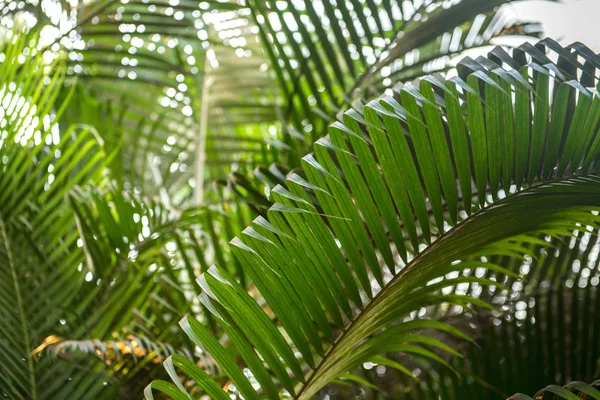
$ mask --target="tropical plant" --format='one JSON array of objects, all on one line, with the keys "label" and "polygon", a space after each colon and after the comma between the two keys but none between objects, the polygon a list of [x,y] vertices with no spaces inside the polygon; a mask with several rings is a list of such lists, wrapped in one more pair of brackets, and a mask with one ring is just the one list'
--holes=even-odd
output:
[{"label": "tropical plant", "polygon": [[[36,36],[15,35],[4,48],[2,68],[2,180],[2,292],[2,332],[0,350],[3,359],[0,376],[2,394],[15,398],[132,397],[141,391],[158,369],[151,366],[175,351],[191,356],[193,350],[189,343],[176,337],[172,315],[182,309],[190,310],[196,303],[189,298],[189,277],[199,273],[198,262],[206,265],[204,252],[206,239],[198,235],[214,231],[205,220],[219,217],[220,213],[192,206],[180,212],[160,202],[127,192],[107,167],[118,150],[107,152],[104,141],[92,126],[62,124],[70,96],[78,89],[73,85],[64,102],[59,101],[66,77],[66,62],[60,53],[50,60],[36,46]],[[197,227],[202,223],[209,228],[204,232]],[[230,203],[231,210],[237,210],[235,203]],[[189,256],[190,246],[196,253]],[[240,212],[240,224],[245,216]]]},{"label": "tropical plant", "polygon": [[[314,152],[303,158],[303,169],[287,176],[286,187],[279,185],[270,192],[275,202],[265,217],[259,217],[230,245],[260,293],[248,293],[220,266],[213,266],[196,280],[204,292],[199,298],[219,322],[244,364],[244,372],[233,357],[192,315],[179,321],[186,334],[221,366],[239,394],[245,398],[289,396],[300,399],[313,397],[330,382],[340,378],[364,382],[348,372],[366,362],[381,363],[411,375],[405,365],[381,357],[387,353],[400,353],[448,364],[435,350],[458,356],[457,351],[432,336],[437,330],[464,338],[463,332],[439,320],[471,308],[485,308],[489,303],[475,292],[465,292],[460,286],[494,287],[506,297],[509,289],[500,282],[500,277],[516,275],[509,268],[489,261],[491,256],[531,257],[534,244],[550,245],[540,235],[558,239],[597,229],[599,198],[595,162],[599,153],[597,131],[600,112],[596,82],[597,56],[579,43],[566,49],[548,38],[534,46],[526,44],[509,53],[498,47],[486,58],[466,59],[459,66],[459,76],[449,79],[429,76],[414,84],[399,86],[394,93],[344,113],[343,120],[330,126],[328,137],[315,141]],[[174,398],[188,398],[177,371],[183,371],[213,398],[228,398],[227,394],[194,364],[176,355],[164,362],[175,385],[156,380],[145,392],[150,399],[154,388]],[[538,287],[554,283],[542,274]],[[546,47],[558,57],[556,63],[543,51]]]},{"label": "tropical plant", "polygon": [[[596,378],[598,322],[577,323],[596,302],[597,268],[575,268],[597,262],[589,235],[596,235],[598,124],[596,82],[597,56],[580,44],[565,49],[550,40],[513,49],[496,48],[485,58],[463,60],[454,72],[452,59],[465,49],[485,45],[504,33],[537,34],[536,25],[508,22],[496,8],[508,0],[418,1],[168,1],[7,2],[0,7],[5,35],[1,62],[2,160],[0,219],[2,230],[0,356],[0,393],[11,398],[130,398],[157,389],[171,396],[306,398],[334,389],[357,393],[353,385],[399,398],[400,393],[461,398],[459,393],[533,393],[535,387]],[[493,352],[477,353],[471,339],[480,347],[499,341],[527,361],[541,356],[550,362],[527,387],[519,386],[519,376],[477,366],[492,365]],[[520,338],[552,320],[568,306],[574,317],[560,325],[566,341],[556,344],[550,332],[541,351],[518,354],[516,346],[532,346]],[[368,371],[375,366],[397,372],[392,385]],[[535,320],[520,324],[524,304],[534,304]],[[591,355],[576,363],[569,342]],[[430,72],[444,72],[404,86],[392,83],[412,80]],[[466,378],[447,388],[458,369]],[[586,281],[582,292],[572,289],[573,283]],[[388,96],[362,104],[382,92]],[[25,23],[28,35],[16,34]]]}]

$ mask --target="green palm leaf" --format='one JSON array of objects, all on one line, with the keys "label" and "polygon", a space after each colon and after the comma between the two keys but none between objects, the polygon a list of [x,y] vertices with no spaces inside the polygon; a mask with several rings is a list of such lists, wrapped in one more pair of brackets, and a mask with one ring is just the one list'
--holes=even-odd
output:
[{"label": "green palm leaf", "polygon": [[[186,1],[158,2],[120,2],[108,0],[88,3],[39,4],[34,14],[29,9],[22,11],[31,19],[35,15],[37,22],[35,29],[44,33],[42,51],[65,51],[69,57],[68,75],[81,77],[74,106],[65,116],[66,121],[81,121],[98,127],[110,120],[109,129],[99,129],[109,151],[116,150],[111,167],[118,177],[132,186],[143,187],[150,195],[161,190],[169,194],[177,204],[193,199],[194,183],[202,185],[205,179],[223,178],[229,171],[230,163],[252,164],[267,156],[266,162],[272,161],[265,139],[273,139],[266,131],[276,122],[277,90],[262,53],[248,10],[235,2],[210,1],[201,3]],[[211,156],[202,160],[206,177],[195,178],[194,156],[199,152]],[[244,102],[231,95],[234,88],[240,96],[240,82],[246,85]],[[233,36],[222,34],[229,24],[238,27],[240,32]],[[2,23],[15,30],[18,19],[8,16]],[[10,11],[14,6],[8,6],[0,12]]]},{"label": "green palm leaf", "polygon": [[[233,251],[261,294],[255,301],[224,269],[214,266],[197,280],[204,293],[200,298],[225,329],[266,393],[268,383],[266,372],[296,399],[310,398],[326,385],[349,370],[386,352],[402,352],[443,362],[431,349],[453,352],[440,342],[413,333],[411,313],[421,308],[446,303],[484,308],[486,302],[471,296],[440,294],[439,289],[460,283],[461,279],[430,284],[451,272],[480,266],[458,262],[471,254],[527,253],[528,249],[507,238],[546,232],[567,234],[577,228],[576,222],[594,221],[600,191],[593,162],[598,155],[594,145],[597,116],[589,111],[596,97],[590,75],[578,59],[549,39],[538,44],[558,53],[560,61],[555,65],[536,47],[525,45],[516,49],[504,69],[493,61],[498,49],[486,60],[466,60],[461,67],[461,76],[448,81],[429,77],[414,85],[400,86],[392,96],[381,98],[344,114],[344,122],[330,126],[329,137],[315,142],[315,153],[303,158],[303,179],[287,179],[287,189],[276,187],[271,194],[275,203],[268,213],[268,219],[259,218],[233,243]],[[193,317],[185,317],[180,324],[191,339],[216,359],[244,398],[257,398],[258,394],[219,343]],[[569,49],[584,59],[588,67],[597,65],[596,56],[577,44]],[[585,115],[593,128],[581,134],[574,127],[576,114]],[[531,140],[526,140],[527,151],[519,149],[524,140],[517,135],[531,130]],[[253,349],[263,357],[264,365],[253,361]],[[257,303],[264,300],[270,306],[266,313]],[[475,278],[474,282],[489,285],[488,281]],[[550,129],[538,129],[544,122]]]},{"label": "green palm leaf", "polygon": [[[536,399],[550,398],[557,399],[600,399],[600,390],[597,389],[599,382],[595,382],[589,385],[582,382],[574,381],[563,387],[551,385],[537,392],[534,397]],[[511,400],[531,400],[531,397],[521,394],[515,394],[508,399]],[[551,395],[549,397],[545,395]]]}]

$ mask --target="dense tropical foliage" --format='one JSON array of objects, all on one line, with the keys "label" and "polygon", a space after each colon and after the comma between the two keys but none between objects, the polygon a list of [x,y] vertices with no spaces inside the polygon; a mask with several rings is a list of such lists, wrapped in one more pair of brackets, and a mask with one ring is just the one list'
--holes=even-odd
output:
[{"label": "dense tropical foliage", "polygon": [[[599,214],[600,210],[599,56],[579,42],[564,48],[550,38],[535,42],[538,25],[510,20],[499,7],[510,0],[376,0],[204,1],[177,0],[25,1],[0,3],[0,161],[0,394],[9,399],[188,398],[398,398],[429,399],[510,398],[600,398],[595,379],[600,378]],[[489,46],[505,35],[521,35],[518,46]],[[464,57],[465,50],[484,46],[478,56]]]}]

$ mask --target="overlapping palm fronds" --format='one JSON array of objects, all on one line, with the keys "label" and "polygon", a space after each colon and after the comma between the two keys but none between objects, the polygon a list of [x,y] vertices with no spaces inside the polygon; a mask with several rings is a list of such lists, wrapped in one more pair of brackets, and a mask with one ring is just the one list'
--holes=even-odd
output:
[{"label": "overlapping palm fronds", "polygon": [[[8,2],[3,9],[4,25],[14,28],[16,14],[32,21],[35,14],[47,38],[44,48],[69,52],[69,73],[83,77],[82,94],[78,104],[100,101],[99,109],[90,113],[112,122],[112,131],[104,133],[107,146],[121,149],[113,161],[113,168],[124,169],[129,183],[153,193],[159,190],[169,193],[177,203],[204,198],[203,182],[227,177],[232,161],[242,169],[278,161],[295,167],[310,142],[317,139],[342,105],[348,106],[360,87],[362,97],[370,97],[397,79],[407,80],[429,71],[447,68],[449,57],[465,49],[482,45],[514,23],[494,12],[505,0],[478,2],[463,1],[449,7],[442,1],[387,2],[359,1],[290,2],[186,1],[156,2],[107,0],[89,3],[46,2],[36,5],[25,2],[22,9]],[[517,33],[536,33],[535,28],[527,24],[515,24]],[[281,127],[289,134],[280,138]]]},{"label": "overlapping palm fronds", "polygon": [[[38,21],[57,27],[55,44],[8,44],[1,67],[8,100],[1,99],[8,122],[4,125],[0,206],[3,276],[0,301],[10,308],[0,320],[6,337],[0,352],[11,359],[0,366],[0,393],[19,398],[81,398],[135,396],[153,378],[145,396],[152,397],[153,387],[176,399],[202,394],[225,399],[232,393],[248,398],[311,398],[333,382],[371,386],[355,373],[363,363],[380,364],[412,377],[411,363],[457,367],[452,358],[462,356],[446,340],[469,342],[463,331],[432,318],[461,318],[497,302],[474,288],[496,287],[492,293],[505,293],[516,281],[513,266],[501,260],[534,254],[542,234],[556,240],[596,229],[598,204],[598,126],[597,56],[579,43],[566,49],[549,40],[511,50],[496,48],[486,57],[461,62],[458,77],[446,80],[438,75],[391,89],[392,83],[448,68],[450,57],[510,31],[528,34],[530,25],[513,25],[495,13],[503,1],[340,1],[156,2],[60,3],[67,21],[64,30],[45,9]],[[188,361],[197,356],[219,365],[219,370],[202,371],[205,364]],[[177,315],[188,314],[180,323],[190,340],[177,333]],[[370,98],[385,91],[387,95],[363,105],[356,97]],[[1,15],[17,15],[19,11],[6,6]],[[164,360],[166,370],[149,367]],[[531,276],[532,287],[546,281]]]},{"label": "overlapping palm fronds", "polygon": [[[286,102],[284,121],[287,132],[286,143],[294,143],[294,148],[299,148],[315,141],[326,131],[326,127],[341,109],[348,108],[357,97],[371,98],[381,93],[394,82],[410,80],[431,72],[444,70],[451,66],[451,58],[466,49],[488,44],[491,39],[514,25],[516,33],[536,34],[538,29],[534,24],[523,24],[512,21],[501,13],[496,14],[497,7],[508,2],[503,0],[450,2],[428,1],[379,2],[370,0],[304,2],[250,1],[250,5],[255,11],[262,35],[273,45],[268,50]],[[295,166],[298,159],[291,158],[290,165]]]},{"label": "overlapping palm fronds", "polygon": [[[65,77],[64,60],[57,59],[49,66],[44,60],[43,55],[28,43],[29,37],[17,36],[6,45],[1,69],[2,83],[2,173],[1,184],[3,193],[0,207],[2,295],[2,338],[0,349],[3,358],[1,377],[3,393],[14,398],[41,399],[50,388],[49,381],[61,382],[46,362],[37,365],[31,353],[46,332],[61,324],[67,313],[73,312],[69,307],[76,299],[85,275],[79,266],[84,260],[77,246],[77,237],[71,217],[66,211],[65,197],[69,189],[97,176],[105,157],[101,143],[91,130],[74,126],[61,132],[57,129],[56,121],[63,109],[53,103]],[[85,379],[95,379],[90,374]],[[66,381],[68,374],[61,376]]]},{"label": "overlapping palm fronds", "polygon": [[[443,362],[432,348],[455,354],[455,350],[417,331],[431,327],[448,331],[447,325],[414,318],[414,313],[430,305],[447,304],[485,306],[485,300],[466,294],[441,294],[442,289],[464,283],[498,286],[499,282],[473,274],[478,267],[510,275],[508,270],[488,261],[472,260],[468,257],[529,253],[523,242],[535,243],[540,232],[551,236],[564,235],[597,222],[598,182],[595,163],[598,153],[596,130],[600,117],[595,70],[600,66],[596,55],[578,43],[566,50],[547,38],[536,47],[526,44],[509,53],[497,47],[488,58],[463,61],[459,76],[448,81],[428,76],[415,85],[399,86],[393,94],[344,113],[344,122],[331,125],[328,137],[315,142],[315,153],[303,157],[303,171],[287,176],[287,189],[279,185],[270,193],[276,204],[232,242],[233,250],[261,294],[255,300],[225,271],[216,265],[199,277],[198,283],[204,292],[200,298],[227,333],[253,377],[245,376],[229,353],[192,317],[186,317],[179,323],[191,339],[214,357],[242,396],[276,398],[283,390],[294,398],[310,398],[330,382],[363,363],[390,352],[402,352]],[[213,396],[224,397],[199,369],[177,360],[177,365]],[[177,398],[186,396],[174,370],[167,368],[176,385],[156,381],[152,386]],[[542,49],[547,48],[559,55],[555,64]],[[473,273],[442,279],[450,273],[467,270]],[[255,301],[268,303],[268,312],[263,311]],[[254,378],[260,385],[260,393],[252,384]],[[151,398],[150,385],[145,394]]]}]

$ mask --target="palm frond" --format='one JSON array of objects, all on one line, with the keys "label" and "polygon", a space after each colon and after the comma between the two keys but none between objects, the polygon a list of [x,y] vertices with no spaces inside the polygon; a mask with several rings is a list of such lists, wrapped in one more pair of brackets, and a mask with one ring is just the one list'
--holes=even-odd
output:
[{"label": "palm frond", "polygon": [[[600,382],[596,381],[589,385],[585,383],[577,381],[574,381],[562,387],[554,385],[551,385],[537,392],[534,396],[535,399],[542,399],[546,398],[559,399],[600,399],[600,390],[597,389],[600,387]],[[507,400],[532,400],[532,398],[523,394],[515,394]]]},{"label": "palm frond", "polygon": [[[189,201],[195,185],[202,184],[205,179],[195,179],[194,156],[206,141],[205,171],[207,180],[226,177],[231,162],[253,163],[261,160],[260,156],[270,157],[272,152],[265,151],[269,139],[274,139],[267,131],[276,121],[275,114],[278,98],[276,85],[268,71],[248,10],[235,2],[210,1],[201,3],[188,1],[166,2],[121,2],[107,0],[89,3],[48,2],[37,4],[37,9],[21,10],[31,21],[37,19],[37,29],[45,34],[40,50],[46,52],[62,51],[68,54],[68,75],[80,77],[75,107],[65,116],[65,120],[78,120],[96,126],[109,121],[110,129],[98,131],[106,140],[107,150],[115,152],[111,166],[131,187],[143,187],[148,194],[164,190],[178,202]],[[241,81],[246,85],[244,103],[232,97],[232,88],[240,95]],[[15,30],[16,20],[8,16],[1,23]],[[208,113],[202,116],[203,104],[209,104]],[[241,33],[232,35],[228,24]],[[201,135],[204,125],[208,125],[208,131]],[[233,135],[239,143],[227,139]],[[159,180],[151,170],[158,170]],[[231,80],[232,76],[240,77],[239,81]],[[10,11],[8,4],[1,12]],[[205,90],[209,85],[214,93]]]},{"label": "palm frond", "polygon": [[[311,143],[327,133],[326,126],[333,121],[342,108],[352,106],[358,98],[371,99],[398,81],[408,81],[436,71],[443,72],[455,66],[455,60],[461,52],[475,47],[488,45],[499,36],[507,34],[539,35],[539,26],[532,23],[522,23],[507,17],[502,9],[497,9],[504,1],[460,2],[450,5],[434,2],[380,3],[362,0],[349,2],[292,2],[287,4],[271,2],[250,2],[249,5],[258,24],[262,41],[271,44],[266,50],[286,103],[280,116],[284,137],[277,140],[278,164],[285,163],[287,170],[299,166],[301,157],[308,151]],[[234,190],[260,192],[273,188],[260,170],[267,169],[264,161],[251,173],[246,173],[245,183],[231,178],[229,184]],[[255,196],[248,201],[255,203]],[[392,48],[395,56],[389,56]]]},{"label": "palm frond", "polygon": [[[527,254],[528,248],[508,238],[535,236],[540,232],[568,235],[583,222],[595,222],[599,187],[594,162],[598,155],[595,136],[599,114],[592,105],[599,102],[592,86],[597,84],[595,77],[572,52],[586,60],[587,67],[596,68],[597,56],[579,44],[566,49],[547,39],[538,44],[559,54],[556,65],[537,47],[525,45],[513,50],[513,56],[498,48],[487,59],[464,60],[460,76],[447,81],[429,76],[414,85],[399,86],[393,94],[344,113],[344,122],[331,125],[328,137],[315,142],[315,153],[304,156],[302,173],[287,177],[287,189],[279,185],[270,193],[276,204],[244,231],[243,237],[232,240],[233,251],[261,295],[255,301],[222,267],[214,266],[198,278],[203,304],[213,313],[267,397],[276,399],[282,389],[296,399],[310,398],[327,384],[356,366],[387,352],[401,352],[444,362],[432,349],[455,354],[454,350],[431,337],[414,333],[432,322],[413,318],[416,310],[445,303],[484,308],[487,302],[474,296],[439,294],[443,288],[469,282],[487,286],[501,283],[472,275],[437,281],[449,273],[489,266],[484,261],[468,262],[468,255]],[[216,359],[242,396],[256,399],[259,394],[226,351],[197,320],[188,316],[179,323],[191,339]],[[461,332],[440,324],[434,328],[461,336]],[[258,304],[264,300],[269,307],[265,312]],[[496,64],[498,53],[505,59]]]},{"label": "palm frond", "polygon": [[[191,240],[190,232],[197,234],[198,217],[207,210],[195,208],[175,212],[159,201],[138,198],[124,193],[122,186],[110,180],[111,175],[106,168],[114,152],[107,153],[105,143],[92,127],[81,125],[64,126],[61,122],[70,100],[60,98],[67,65],[59,58],[49,64],[32,37],[17,34],[4,49],[4,61],[1,65],[3,132],[0,153],[2,164],[0,207],[1,247],[0,322],[0,355],[4,361],[0,368],[0,386],[2,394],[14,399],[120,397],[126,391],[161,376],[157,369],[149,373],[141,363],[132,367],[125,361],[107,364],[84,354],[73,354],[67,359],[31,353],[49,337],[62,337],[74,344],[89,338],[118,341],[128,331],[144,339],[165,359],[174,348],[191,357],[189,342],[170,338],[176,330],[175,310],[198,308],[189,297],[190,277],[202,271],[194,266],[178,270],[184,249],[179,254],[177,244]],[[163,349],[150,344],[167,342],[171,345]],[[116,380],[115,374],[128,377]]]},{"label": "palm frond", "polygon": [[171,354],[176,352],[169,343],[159,342],[154,342],[146,337],[136,337],[132,335],[128,335],[127,337],[118,339],[114,341],[102,341],[98,339],[76,340],[66,340],[62,338],[54,336],[47,337],[42,344],[33,351],[34,356],[45,351],[49,352],[55,357],[60,355],[64,357],[77,352],[82,352],[88,354],[94,354],[104,360],[126,356],[130,356],[135,360],[151,355],[158,360],[162,359]]},{"label": "palm frond", "polygon": [[85,276],[76,268],[84,257],[78,250],[72,222],[64,207],[64,197],[70,188],[96,176],[104,160],[101,143],[91,129],[75,127],[59,132],[56,123],[63,109],[54,103],[65,76],[64,63],[59,59],[54,62],[58,68],[53,69],[28,41],[33,38],[17,34],[7,44],[4,51],[5,58],[1,66],[2,92],[3,134],[0,149],[3,161],[1,185],[3,194],[0,200],[0,223],[2,234],[2,318],[3,339],[0,348],[3,359],[10,360],[2,365],[1,382],[13,398],[42,398],[43,394],[40,384],[43,379],[40,366],[34,363],[31,353],[41,335],[51,326],[59,325],[65,311],[60,307],[72,301]]},{"label": "palm frond", "polygon": [[464,293],[480,298],[496,306],[497,310],[471,315],[468,310],[460,312],[444,309],[429,310],[427,316],[444,321],[474,337],[476,345],[461,343],[447,337],[439,338],[465,355],[465,359],[446,359],[461,375],[456,377],[453,372],[427,364],[410,363],[411,367],[419,370],[420,382],[408,382],[404,379],[389,388],[391,370],[386,370],[384,377],[376,377],[374,383],[383,390],[400,393],[398,386],[403,386],[404,398],[419,399],[453,399],[474,398],[504,399],[514,392],[535,393],[538,388],[551,384],[562,385],[574,380],[591,381],[596,376],[599,351],[598,340],[598,260],[597,254],[598,232],[595,226],[593,231],[575,231],[572,236],[542,236],[536,241],[523,241],[522,246],[530,246],[529,256],[506,255],[491,257],[488,263],[501,266],[512,273],[507,275],[482,268],[476,271],[477,276],[500,282],[510,290],[495,290],[475,284],[465,284],[446,289],[446,293]]}]

